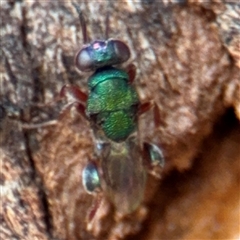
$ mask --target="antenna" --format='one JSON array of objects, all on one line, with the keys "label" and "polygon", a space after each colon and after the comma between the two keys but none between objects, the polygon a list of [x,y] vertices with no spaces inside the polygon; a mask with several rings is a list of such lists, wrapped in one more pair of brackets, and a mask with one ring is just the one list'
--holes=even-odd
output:
[{"label": "antenna", "polygon": [[79,5],[74,2],[72,2],[72,4],[76,10],[79,16],[79,18],[82,30],[83,43],[85,44],[88,43],[87,28],[85,19],[83,15],[83,13],[80,8]]},{"label": "antenna", "polygon": [[107,40],[109,37],[109,28],[110,30],[109,23],[109,12],[108,10],[106,14],[105,25],[106,26],[105,33],[105,39]]},{"label": "antenna", "polygon": [[112,1],[108,0],[107,5],[106,15],[105,24],[106,27],[105,32],[105,39],[107,40],[109,37],[110,24],[109,23],[109,17],[110,13],[109,13],[111,6],[111,2]]}]

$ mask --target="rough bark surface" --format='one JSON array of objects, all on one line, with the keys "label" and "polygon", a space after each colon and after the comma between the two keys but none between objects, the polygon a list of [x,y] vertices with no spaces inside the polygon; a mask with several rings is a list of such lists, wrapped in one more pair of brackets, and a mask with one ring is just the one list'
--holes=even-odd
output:
[{"label": "rough bark surface", "polygon": [[149,176],[144,202],[137,212],[123,218],[117,218],[113,208],[105,197],[92,223],[87,222],[87,216],[95,199],[84,192],[81,182],[81,172],[93,152],[93,141],[88,123],[73,111],[66,113],[56,124],[37,128],[29,129],[30,125],[57,119],[65,101],[55,101],[62,86],[67,83],[76,84],[87,92],[87,74],[77,73],[73,64],[73,58],[76,52],[82,45],[81,29],[77,14],[70,1],[10,1],[1,1],[1,53],[0,114],[1,206],[0,217],[1,221],[0,232],[1,239],[110,239],[153,239],[231,239],[239,237],[240,189],[240,73],[239,67],[240,42],[239,4],[216,1],[130,1],[126,2],[116,1],[109,5],[103,1],[90,1],[79,4],[88,22],[88,32],[91,40],[104,38],[106,11],[110,12],[110,37],[121,39],[129,45],[132,53],[131,61],[136,65],[138,72],[135,82],[142,101],[154,101],[158,108],[161,124],[156,127],[153,123],[153,114],[151,110],[140,119],[140,137],[160,145],[164,152],[166,163],[161,181]]}]

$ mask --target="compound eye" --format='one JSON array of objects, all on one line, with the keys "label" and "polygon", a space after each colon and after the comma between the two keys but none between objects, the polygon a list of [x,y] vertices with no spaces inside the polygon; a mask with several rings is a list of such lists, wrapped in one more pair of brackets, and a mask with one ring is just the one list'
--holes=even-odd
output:
[{"label": "compound eye", "polygon": [[130,51],[128,47],[124,42],[117,40],[109,40],[112,41],[117,58],[118,56],[119,62],[124,62],[128,60],[130,56]]},{"label": "compound eye", "polygon": [[76,54],[75,59],[75,64],[78,69],[82,71],[91,71],[93,67],[93,62],[88,50],[88,47],[82,49]]}]

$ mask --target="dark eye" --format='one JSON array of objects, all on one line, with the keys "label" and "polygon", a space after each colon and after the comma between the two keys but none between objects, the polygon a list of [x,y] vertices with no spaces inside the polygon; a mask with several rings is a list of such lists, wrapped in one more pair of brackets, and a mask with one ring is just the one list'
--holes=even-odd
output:
[{"label": "dark eye", "polygon": [[130,56],[130,51],[128,47],[124,42],[117,40],[109,39],[111,40],[105,41],[100,41],[100,40],[92,42],[92,43],[82,48],[76,55],[75,60],[75,64],[78,69],[82,71],[92,71],[102,67],[107,66],[118,64],[120,64],[128,60]]},{"label": "dark eye", "polygon": [[130,51],[128,47],[124,42],[117,40],[109,40],[109,42],[112,42],[116,56],[118,60],[118,63],[120,63],[124,62],[128,60],[130,56]]},{"label": "dark eye", "polygon": [[82,71],[91,71],[93,67],[93,61],[88,50],[88,47],[86,47],[82,49],[76,54],[75,59],[75,64],[78,69]]}]

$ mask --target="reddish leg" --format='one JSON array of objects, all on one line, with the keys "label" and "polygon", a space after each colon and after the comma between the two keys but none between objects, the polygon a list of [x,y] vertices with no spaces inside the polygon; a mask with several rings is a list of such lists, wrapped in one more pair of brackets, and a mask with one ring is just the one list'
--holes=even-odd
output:
[{"label": "reddish leg", "polygon": [[[142,153],[144,166],[150,171],[148,172],[158,178],[162,177],[161,176],[162,171],[165,162],[163,153],[161,149],[156,145],[152,143],[146,142],[144,142],[143,145]],[[138,114],[140,115],[144,113],[150,109],[153,105],[153,110],[155,127],[159,127],[161,121],[159,113],[159,110],[156,104],[152,104],[151,102],[147,102],[142,104],[139,106]]]},{"label": "reddish leg", "polygon": [[[161,123],[160,113],[159,115],[159,109],[155,103],[154,104],[151,102],[144,102],[146,103],[141,103],[138,109],[138,114],[139,116],[150,110],[153,106],[154,119],[155,125],[157,127],[159,127]],[[129,64],[126,69],[127,72],[129,76],[129,83],[132,84],[135,78],[136,74],[136,68],[134,64]]]},{"label": "reddish leg", "polygon": [[[61,90],[59,96],[58,96],[51,102],[47,104],[39,104],[36,106],[40,107],[44,107],[52,105],[59,101],[63,98],[67,98],[68,103],[62,110],[59,117],[60,119],[64,118],[64,117],[69,110],[74,106],[76,109],[78,113],[79,113],[86,118],[87,118],[86,114],[85,113],[85,104],[87,100],[88,97],[86,93],[82,92],[80,88],[78,86],[70,85],[64,85]],[[42,123],[32,123],[22,124],[21,127],[25,129],[33,129],[51,126],[57,124],[57,120],[52,120]]]},{"label": "reddish leg", "polygon": [[153,106],[154,123],[156,128],[157,128],[161,125],[162,125],[161,117],[160,116],[160,112],[158,107],[156,103],[148,102],[144,102],[146,103],[141,103],[138,110],[138,115],[140,116],[151,109]]},{"label": "reddish leg", "polygon": [[63,86],[60,92],[60,97],[62,98],[64,97],[71,98],[76,101],[80,102],[84,102],[85,103],[87,101],[88,95],[82,91],[79,87],[75,85],[70,85],[68,84]]},{"label": "reddish leg", "polygon": [[136,74],[136,66],[135,65],[131,63],[132,64],[129,64],[126,68],[126,72],[128,73],[129,77],[129,83],[132,84],[135,78]]},{"label": "reddish leg", "polygon": [[152,103],[150,102],[144,102],[146,103],[141,103],[138,109],[138,114],[139,116],[150,110],[152,106]]},{"label": "reddish leg", "polygon": [[67,98],[68,103],[63,109],[60,115],[60,118],[62,118],[66,115],[64,114],[69,111],[73,106],[76,108],[77,112],[81,114],[83,117],[87,118],[86,114],[85,113],[85,106],[88,96],[88,95],[81,90],[78,86],[72,85],[64,85],[61,90],[59,96],[60,94],[60,98]]},{"label": "reddish leg", "polygon": [[155,102],[153,108],[154,119],[154,123],[156,128],[158,128],[162,125],[163,125],[160,114],[160,112],[159,108]]},{"label": "reddish leg", "polygon": [[100,194],[98,194],[94,200],[94,202],[90,209],[90,210],[87,217],[87,221],[90,222],[92,221],[97,212],[97,211],[99,208],[102,202],[102,195]]},{"label": "reddish leg", "polygon": [[70,103],[64,106],[60,113],[59,120],[63,119],[66,115],[71,109],[73,107],[75,107],[76,111],[82,116],[87,119],[88,119],[88,118],[85,112],[85,107],[82,103],[76,102],[70,102]]}]

